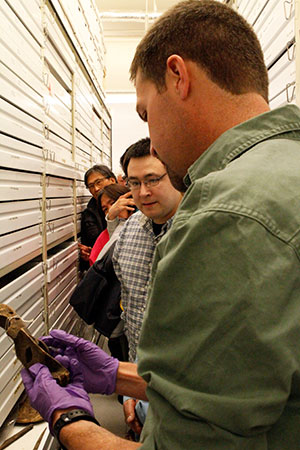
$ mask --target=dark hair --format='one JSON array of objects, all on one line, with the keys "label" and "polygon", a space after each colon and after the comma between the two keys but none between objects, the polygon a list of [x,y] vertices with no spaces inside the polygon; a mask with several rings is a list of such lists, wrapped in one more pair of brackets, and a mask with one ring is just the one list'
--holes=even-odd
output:
[{"label": "dark hair", "polygon": [[101,174],[104,177],[108,179],[109,178],[114,178],[117,183],[116,175],[115,177],[114,173],[106,166],[104,165],[95,165],[87,171],[84,176],[84,182],[86,187],[88,187],[88,178],[92,173],[97,172]]},{"label": "dark hair", "polygon": [[114,183],[104,187],[99,193],[98,197],[97,198],[98,208],[101,209],[101,198],[103,194],[107,195],[110,198],[115,201],[122,195],[123,195],[131,190],[126,186],[120,184],[116,184]]},{"label": "dark hair", "polygon": [[150,139],[151,138],[147,137],[142,139],[141,139],[133,144],[129,147],[126,150],[120,159],[120,164],[124,173],[127,178],[128,174],[127,170],[129,162],[131,158],[136,158],[140,157],[149,156],[150,154]]},{"label": "dark hair", "polygon": [[161,93],[166,87],[165,83],[166,61],[170,55],[175,54],[199,64],[201,68],[205,70],[210,79],[224,89],[236,95],[252,92],[257,92],[268,102],[268,76],[260,44],[253,30],[246,20],[230,7],[216,1],[208,0],[188,0],[179,3],[164,13],[152,26],[138,45],[130,69],[130,80],[135,82],[138,68],[141,72],[141,76],[153,82]]}]

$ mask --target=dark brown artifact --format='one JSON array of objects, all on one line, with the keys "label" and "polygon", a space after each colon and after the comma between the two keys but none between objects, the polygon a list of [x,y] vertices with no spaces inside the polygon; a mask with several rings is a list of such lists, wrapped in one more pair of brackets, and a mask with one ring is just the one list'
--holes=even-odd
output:
[{"label": "dark brown artifact", "polygon": [[12,308],[4,304],[0,304],[0,327],[4,328],[8,336],[10,336],[14,341],[16,354],[19,360],[20,360],[26,369],[36,363],[40,363],[46,365],[49,369],[52,375],[62,387],[69,383],[69,371],[50,355],[48,348],[43,342],[33,337],[30,333],[21,319]]},{"label": "dark brown artifact", "polygon": [[30,404],[29,398],[24,392],[23,394],[23,398],[22,396],[20,401],[19,399],[18,406],[18,411],[16,419],[16,424],[20,424],[35,423],[40,422],[44,420],[37,410],[34,409]]}]

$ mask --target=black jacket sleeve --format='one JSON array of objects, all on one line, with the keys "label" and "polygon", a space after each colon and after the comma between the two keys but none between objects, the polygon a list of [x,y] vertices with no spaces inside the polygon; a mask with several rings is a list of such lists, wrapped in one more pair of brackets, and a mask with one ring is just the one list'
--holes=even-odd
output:
[{"label": "black jacket sleeve", "polygon": [[94,324],[94,327],[102,334],[109,337],[120,320],[121,311],[120,306],[121,290],[120,283],[115,274],[112,262],[112,257],[114,246],[113,244],[102,259],[98,261],[89,269],[84,277],[77,286],[70,299],[70,303],[82,319],[88,324]]},{"label": "black jacket sleeve", "polygon": [[97,238],[100,234],[106,227],[106,223],[104,215],[102,211],[98,210],[96,199],[92,198],[89,202],[87,208],[82,212],[81,221],[81,243],[88,246],[92,247],[94,244]]}]

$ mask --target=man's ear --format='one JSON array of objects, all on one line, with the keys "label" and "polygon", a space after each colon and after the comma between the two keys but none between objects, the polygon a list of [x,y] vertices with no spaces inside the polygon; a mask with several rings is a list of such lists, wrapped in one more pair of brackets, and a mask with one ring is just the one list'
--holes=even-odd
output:
[{"label": "man's ear", "polygon": [[166,83],[171,85],[183,101],[186,98],[189,92],[190,86],[190,78],[188,70],[187,71],[187,66],[183,58],[175,54],[168,57],[166,64]]}]

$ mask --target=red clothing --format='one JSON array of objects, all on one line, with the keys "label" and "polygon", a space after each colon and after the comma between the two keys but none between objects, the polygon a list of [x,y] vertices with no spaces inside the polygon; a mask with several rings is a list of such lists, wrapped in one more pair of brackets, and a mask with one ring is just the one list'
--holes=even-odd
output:
[{"label": "red clothing", "polygon": [[100,252],[109,239],[109,234],[106,228],[105,230],[101,232],[101,233],[96,240],[94,246],[93,246],[90,254],[89,261],[90,266],[92,266],[95,262]]}]

